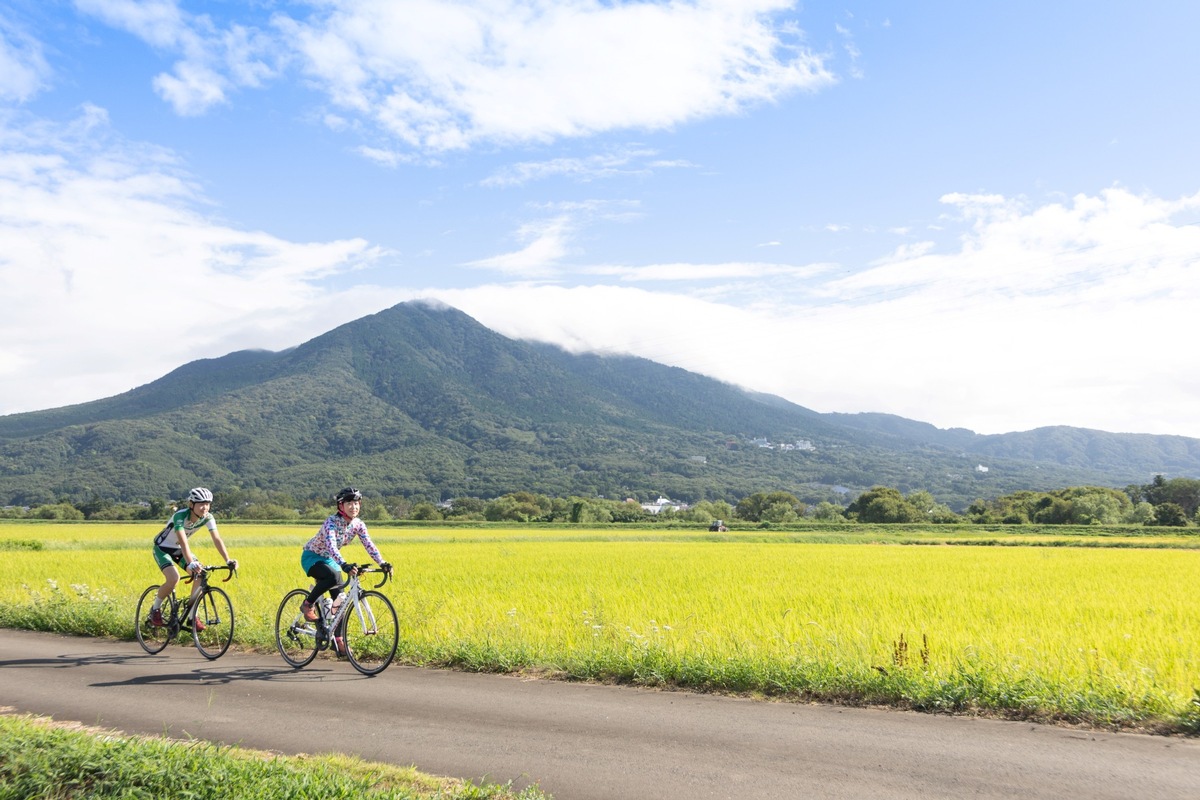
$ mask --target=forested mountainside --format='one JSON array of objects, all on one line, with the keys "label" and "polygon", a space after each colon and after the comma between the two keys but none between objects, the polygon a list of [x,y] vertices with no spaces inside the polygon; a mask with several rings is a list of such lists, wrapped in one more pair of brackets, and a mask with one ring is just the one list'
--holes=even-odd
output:
[{"label": "forested mountainside", "polygon": [[639,358],[569,354],[556,347],[507,339],[454,309],[414,301],[364,317],[283,352],[245,351],[187,364],[151,383],[114,397],[56,409],[0,417],[0,503],[36,504],[60,499],[177,497],[190,486],[278,489],[299,497],[323,497],[348,482],[374,493],[438,499],[529,491],[550,495],[735,500],[757,491],[785,490],[808,502],[844,499],[874,485],[928,490],[953,508],[1021,489],[1040,490],[1087,484],[1119,487],[1148,481],[1153,474],[1200,476],[1200,440],[1057,428],[987,437],[881,414],[821,414],[783,400]]}]

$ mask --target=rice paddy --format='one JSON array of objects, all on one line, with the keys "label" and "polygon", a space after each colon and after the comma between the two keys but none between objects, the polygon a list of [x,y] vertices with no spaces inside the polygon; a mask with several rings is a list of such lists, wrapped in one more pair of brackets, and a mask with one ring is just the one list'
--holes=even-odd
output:
[{"label": "rice paddy", "polygon": [[[1192,537],[1054,535],[1020,536],[992,531],[747,531],[714,536],[698,530],[376,527],[372,536],[397,572],[385,589],[401,616],[400,662],[488,671],[523,671],[557,677],[746,693],[783,699],[892,704],[912,708],[1191,733],[1200,732],[1200,627],[1196,623],[1195,587],[1200,584],[1200,554]],[[154,523],[88,523],[71,525],[0,524],[0,625],[131,639],[135,598],[159,577],[149,552]],[[239,577],[226,585],[238,615],[235,642],[242,648],[273,651],[273,613],[286,590],[309,583],[299,567],[299,551],[316,526],[221,524],[222,536],[241,566]],[[200,559],[217,557],[204,533],[192,541]],[[346,557],[367,560],[360,546],[351,544]]]}]

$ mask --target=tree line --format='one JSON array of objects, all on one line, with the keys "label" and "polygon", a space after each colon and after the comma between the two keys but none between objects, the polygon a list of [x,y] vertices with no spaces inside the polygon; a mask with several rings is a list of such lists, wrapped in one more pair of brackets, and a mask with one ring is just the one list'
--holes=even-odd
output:
[{"label": "tree line", "polygon": [[[1124,490],[1094,486],[1076,486],[1050,491],[1019,491],[988,500],[976,500],[960,515],[922,488],[904,494],[892,487],[874,486],[846,505],[825,501],[809,505],[788,491],[754,492],[733,503],[707,500],[679,508],[668,506],[654,514],[635,500],[616,500],[599,497],[555,497],[527,491],[511,492],[492,499],[462,497],[443,502],[393,495],[365,498],[361,516],[369,522],[419,521],[604,524],[617,523],[672,523],[711,524],[718,520],[759,525],[817,522],[1042,525],[1132,525],[1178,527],[1200,524],[1200,479],[1157,477],[1147,484],[1127,486]],[[260,489],[237,489],[218,492],[212,510],[219,518],[246,521],[319,521],[334,512],[333,500],[296,500],[286,493]],[[163,520],[182,502],[160,499],[127,504],[95,497],[83,503],[61,502],[31,507],[0,508],[0,518],[67,520]]]}]

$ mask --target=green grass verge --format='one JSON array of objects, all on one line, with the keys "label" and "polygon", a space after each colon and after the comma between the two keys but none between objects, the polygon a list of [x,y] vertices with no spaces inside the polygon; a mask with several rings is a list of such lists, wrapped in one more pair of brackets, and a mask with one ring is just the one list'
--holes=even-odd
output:
[{"label": "green grass verge", "polygon": [[485,784],[428,776],[411,769],[369,762],[346,756],[286,756],[235,747],[226,747],[199,741],[184,742],[152,737],[139,737],[54,723],[44,718],[0,714],[0,800],[27,800],[31,798],[95,800],[147,798],[259,798],[263,800],[303,800],[316,797],[328,800],[544,800],[550,796],[533,786],[519,791],[510,785]]}]

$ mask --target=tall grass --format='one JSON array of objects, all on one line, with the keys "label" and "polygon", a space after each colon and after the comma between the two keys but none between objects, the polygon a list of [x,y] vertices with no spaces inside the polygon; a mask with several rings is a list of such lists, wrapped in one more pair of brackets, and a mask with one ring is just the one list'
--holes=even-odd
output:
[{"label": "tall grass", "polygon": [[[404,531],[380,529],[375,537],[398,572],[386,589],[401,616],[400,658],[408,663],[493,671],[527,670],[559,676],[851,702],[887,703],[928,710],[983,711],[1019,717],[1200,733],[1200,707],[1193,703],[1200,680],[1200,631],[1194,623],[1194,588],[1200,580],[1200,553],[1193,550],[1078,547],[899,547],[876,544],[808,544],[787,533],[706,540],[689,535],[644,539],[598,531]],[[137,593],[157,578],[144,529],[126,525],[109,533],[107,550],[94,539],[67,532],[55,541],[50,529],[44,549],[13,550],[0,560],[0,624],[130,638]],[[236,639],[240,646],[272,650],[274,610],[286,589],[307,584],[297,561],[309,529],[226,527],[223,536],[242,566],[240,578],[226,585],[238,614]],[[202,559],[213,554],[202,536],[196,548]]]}]

